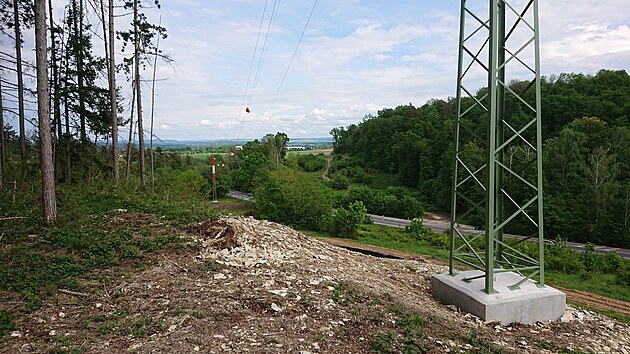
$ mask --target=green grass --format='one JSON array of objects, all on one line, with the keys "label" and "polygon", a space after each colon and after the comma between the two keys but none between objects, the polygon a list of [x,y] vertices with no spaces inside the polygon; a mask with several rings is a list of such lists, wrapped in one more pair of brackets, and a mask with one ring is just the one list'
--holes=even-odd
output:
[{"label": "green grass", "polygon": [[[359,229],[357,238],[347,240],[363,244],[370,245],[417,254],[427,256],[431,258],[444,261],[448,260],[448,250],[436,248],[428,243],[416,240],[412,234],[405,232],[405,229],[397,228],[374,224],[362,224]],[[303,233],[310,236],[320,238],[334,238],[338,237],[328,233],[309,230],[299,230]]]},{"label": "green grass", "polygon": [[615,275],[609,274],[588,273],[584,272],[580,274],[568,274],[557,272],[545,271],[545,283],[571,289],[583,291],[624,301],[630,302],[630,287],[618,283]]},{"label": "green grass", "polygon": [[370,187],[377,189],[385,189],[391,186],[399,186],[400,184],[397,174],[378,173],[380,174],[375,174],[371,175],[373,178]]},{"label": "green grass", "polygon": [[300,155],[309,154],[317,155],[321,154],[326,155],[331,155],[332,153],[332,149],[314,149],[312,150],[292,150],[287,152],[288,156],[290,154]]},{"label": "green grass", "polygon": [[414,238],[412,234],[405,232],[405,229],[373,224],[364,224],[360,226],[359,235],[354,241],[366,244],[402,251],[429,256],[436,259],[443,260],[448,260],[448,250],[436,248],[426,242],[418,241]]},{"label": "green grass", "polygon": [[185,154],[181,154],[182,158],[185,158],[186,156],[190,156],[192,160],[206,162],[204,161],[209,161],[212,155],[219,156],[225,156],[229,154],[226,152],[206,152],[208,153],[203,153]]},{"label": "green grass", "polygon": [[370,343],[372,350],[377,353],[425,353],[430,350],[424,344],[426,341],[426,336],[423,332],[424,328],[431,320],[415,312],[411,311],[400,305],[394,305],[389,307],[387,312],[394,316],[397,332],[389,331],[372,335]]},{"label": "green grass", "polygon": [[[140,264],[144,256],[159,249],[181,247],[185,241],[174,230],[184,224],[216,217],[216,211],[209,207],[209,201],[202,198],[184,197],[169,199],[164,194],[136,190],[137,186],[115,188],[106,183],[97,183],[93,185],[69,186],[59,186],[58,209],[58,222],[53,225],[44,225],[41,221],[41,210],[37,207],[36,196],[22,195],[22,199],[28,201],[13,204],[5,193],[0,196],[0,204],[7,206],[2,215],[15,215],[26,216],[25,220],[11,220],[0,223],[1,246],[0,251],[0,289],[21,294],[25,300],[24,311],[32,311],[42,306],[45,298],[55,293],[57,288],[81,290],[82,279],[88,279],[93,270],[110,268],[119,265],[127,259]],[[178,190],[179,186],[159,186],[161,192],[170,189]]]}]

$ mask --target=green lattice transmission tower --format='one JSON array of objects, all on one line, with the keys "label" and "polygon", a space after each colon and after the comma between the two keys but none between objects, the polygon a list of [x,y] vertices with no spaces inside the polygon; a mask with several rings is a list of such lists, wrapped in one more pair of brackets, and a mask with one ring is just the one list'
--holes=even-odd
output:
[{"label": "green lattice transmission tower", "polygon": [[[481,270],[484,274],[464,281],[485,277],[485,293],[494,293],[494,274],[510,271],[521,274],[522,280],[508,287],[516,290],[526,280],[536,278],[539,286],[544,286],[544,265],[541,130],[540,62],[538,0],[490,0],[489,10],[487,1],[471,1],[461,0],[461,9],[457,96],[458,109],[456,125],[451,234],[450,275],[456,274],[455,265],[459,263]],[[503,236],[511,231],[538,240],[538,256],[534,257],[520,251],[516,240]],[[466,224],[479,225],[482,232],[471,230]]]}]

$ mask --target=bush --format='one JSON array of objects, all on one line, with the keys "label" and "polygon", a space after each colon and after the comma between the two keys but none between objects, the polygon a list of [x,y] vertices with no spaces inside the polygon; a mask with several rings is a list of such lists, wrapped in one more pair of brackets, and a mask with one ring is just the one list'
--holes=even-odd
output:
[{"label": "bush", "polygon": [[630,286],[630,266],[626,263],[626,266],[622,268],[621,269],[617,274],[616,277],[618,282],[624,285],[629,286]]},{"label": "bush", "polygon": [[255,191],[256,209],[259,217],[272,221],[281,222],[285,216],[286,212],[287,203],[282,186],[276,178],[270,177]]},{"label": "bush", "polygon": [[387,193],[386,191],[376,190],[364,186],[360,186],[351,189],[345,196],[342,196],[336,205],[344,207],[356,201],[362,201],[369,213],[401,218],[410,219],[422,216],[423,207],[420,201],[413,197],[405,194],[401,199],[396,195]]},{"label": "bush", "polygon": [[350,180],[346,177],[342,175],[336,175],[329,181],[329,185],[332,189],[339,190],[346,190],[350,185]]},{"label": "bush", "polygon": [[585,244],[585,248],[584,252],[581,256],[585,269],[589,272],[599,271],[601,267],[600,255],[595,253],[595,245],[589,242]]},{"label": "bush", "polygon": [[603,257],[602,264],[602,271],[607,273],[616,274],[621,274],[627,266],[624,268],[624,259],[615,252],[606,253]]},{"label": "bush", "polygon": [[431,245],[440,249],[449,249],[449,239],[448,235],[441,233],[437,233],[433,231],[429,228],[424,226],[423,225],[422,221],[417,220],[413,220],[405,229],[406,232],[412,234],[416,240],[425,242]]},{"label": "bush", "polygon": [[582,262],[580,257],[567,245],[567,241],[561,238],[557,238],[555,243],[548,246],[545,251],[545,269],[553,271],[557,271],[569,274],[577,274],[586,268]]},{"label": "bush", "polygon": [[256,190],[256,209],[260,217],[265,218],[288,225],[310,230],[320,230],[325,229],[325,216],[332,214],[332,201],[331,190],[324,187],[319,176],[315,176],[291,170],[281,166]]},{"label": "bush", "polygon": [[211,186],[207,179],[196,169],[189,169],[184,171],[176,170],[159,170],[159,178],[156,178],[156,190],[157,192],[174,194],[179,196],[188,198],[193,197],[200,197],[207,198],[211,190]]},{"label": "bush", "polygon": [[349,238],[355,238],[360,224],[366,219],[367,210],[361,201],[352,203],[348,206],[348,210],[342,207],[337,209],[334,214],[334,232],[337,236]]},{"label": "bush", "polygon": [[321,156],[316,156],[312,154],[302,154],[298,156],[298,164],[304,171],[309,172],[315,172],[320,171],[325,169],[327,165],[327,161],[325,157],[320,155]]}]

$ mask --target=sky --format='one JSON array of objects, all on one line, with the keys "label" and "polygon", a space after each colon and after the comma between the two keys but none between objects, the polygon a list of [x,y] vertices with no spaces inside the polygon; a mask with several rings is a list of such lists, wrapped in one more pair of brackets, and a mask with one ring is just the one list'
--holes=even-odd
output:
[{"label": "sky", "polygon": [[[460,1],[450,0],[431,1],[335,0],[297,0],[161,0],[161,9],[147,10],[150,19],[157,24],[159,20],[168,31],[168,38],[160,42],[160,49],[175,61],[171,64],[158,62],[155,105],[155,135],[162,139],[195,140],[260,138],[267,133],[284,132],[291,138],[328,136],[330,129],[359,122],[368,114],[376,115],[379,109],[411,103],[419,106],[434,98],[445,99],[456,95],[457,57]],[[601,69],[623,69],[630,72],[630,0],[611,0],[604,2],[585,0],[540,0],[541,74],[547,75],[571,72],[594,74]],[[143,84],[145,127],[150,115],[150,83]],[[487,13],[487,1],[469,0],[482,13]],[[513,79],[532,79],[522,70],[515,70]],[[129,85],[120,74],[117,81],[128,93]],[[480,75],[480,81],[471,83],[475,90],[486,84]],[[277,11],[272,27],[269,21],[275,3]],[[145,80],[150,79],[152,71],[150,67],[142,73]],[[129,18],[119,17],[117,27],[129,22]],[[524,0],[513,0],[515,8],[523,7]],[[312,10],[312,15],[299,45],[300,38]],[[124,54],[118,50],[118,63]],[[263,60],[259,58],[264,47],[265,53]],[[245,113],[245,107],[250,107],[251,113]]]}]

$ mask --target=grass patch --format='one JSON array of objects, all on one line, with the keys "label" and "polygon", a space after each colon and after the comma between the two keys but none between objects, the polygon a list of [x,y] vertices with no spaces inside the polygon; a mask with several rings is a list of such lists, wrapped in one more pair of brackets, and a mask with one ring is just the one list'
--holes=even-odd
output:
[{"label": "grass patch", "polygon": [[630,302],[630,287],[624,285],[617,282],[615,274],[589,274],[585,272],[578,274],[569,274],[550,271],[545,271],[545,284],[555,285],[576,290],[579,290],[628,302]]},{"label": "grass patch", "polygon": [[[104,182],[97,182],[93,185],[60,186],[58,196],[58,222],[54,225],[46,225],[41,222],[40,209],[30,207],[37,204],[35,198],[26,195],[20,200],[30,200],[29,204],[25,202],[12,203],[6,194],[0,196],[0,205],[7,205],[7,215],[21,215],[27,219],[0,223],[1,244],[0,255],[0,289],[22,294],[25,300],[24,311],[32,311],[42,306],[46,297],[55,293],[57,288],[80,290],[80,279],[89,279],[92,270],[115,267],[129,258],[141,266],[143,258],[147,253],[166,248],[180,248],[186,241],[173,231],[176,226],[217,217],[217,212],[208,207],[209,201],[200,197],[184,196],[178,199],[172,199],[161,193],[147,191],[139,192],[133,186],[115,188]],[[174,186],[158,186],[162,191],[178,187]]]},{"label": "grass patch", "polygon": [[317,155],[323,154],[324,155],[331,155],[333,150],[331,149],[315,149],[311,150],[292,150],[287,152],[287,155],[304,155],[308,154]]},{"label": "grass patch", "polygon": [[182,158],[187,158],[185,157],[190,156],[191,159],[195,161],[206,162],[210,162],[210,160],[212,155],[219,156],[226,156],[229,154],[226,152],[207,152],[205,153],[181,154]]},{"label": "grass patch", "polygon": [[8,334],[10,332],[15,330],[16,329],[15,325],[13,321],[13,315],[9,312],[2,309],[0,309],[0,342],[1,344],[3,340],[2,338]]},{"label": "grass patch", "polygon": [[425,346],[426,337],[423,331],[424,326],[429,323],[429,319],[400,305],[396,304],[389,307],[387,312],[392,315],[395,323],[396,331],[388,331],[384,333],[379,333],[373,336],[370,343],[372,350],[377,353],[425,353],[429,351],[429,348]]},{"label": "grass patch", "polygon": [[399,228],[395,228],[382,225],[371,224],[371,225],[364,224],[360,226],[358,238],[353,241],[367,244],[392,249],[413,253],[429,256],[432,258],[440,260],[448,260],[449,250],[436,248],[427,242],[416,240],[412,234],[405,232],[405,229]]},{"label": "grass patch", "polygon": [[464,342],[474,347],[469,351],[470,353],[499,354],[504,353],[503,350],[495,346],[487,340],[479,336],[475,330],[472,330],[466,334],[463,338]]},{"label": "grass patch", "polygon": [[360,302],[361,299],[357,297],[356,290],[352,287],[350,287],[346,281],[342,280],[337,284],[335,285],[333,291],[332,298],[335,303],[342,304],[348,304],[356,301]]}]

